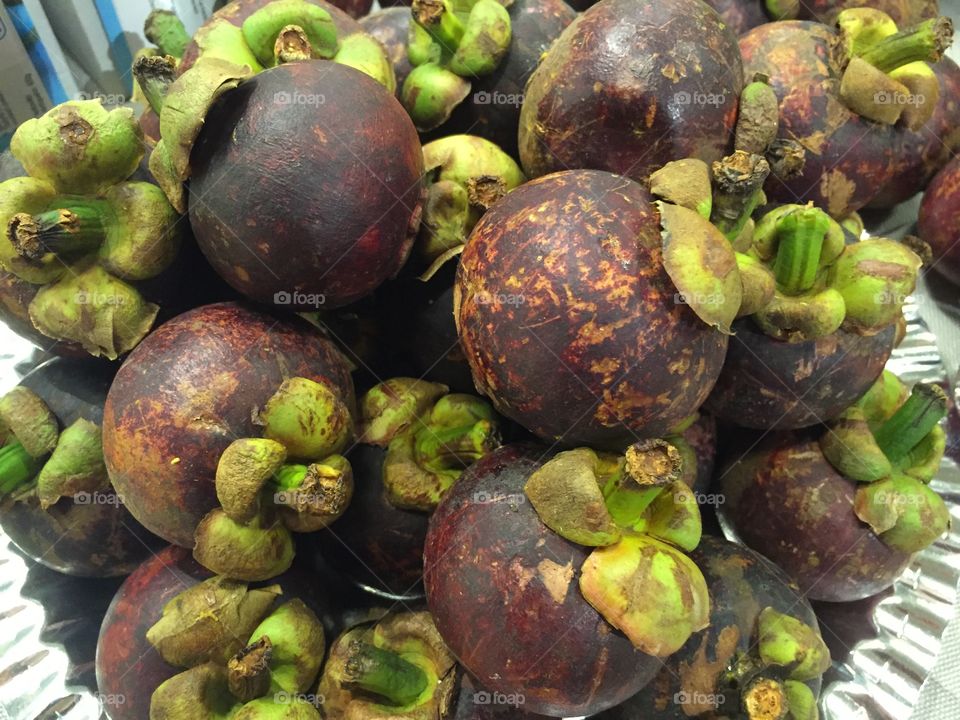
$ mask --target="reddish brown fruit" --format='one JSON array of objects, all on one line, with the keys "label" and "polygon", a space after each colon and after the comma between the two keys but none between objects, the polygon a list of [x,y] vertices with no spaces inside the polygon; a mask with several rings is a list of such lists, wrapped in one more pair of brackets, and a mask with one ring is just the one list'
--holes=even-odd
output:
[{"label": "reddish brown fruit", "polygon": [[238,291],[254,300],[307,311],[344,305],[364,297],[399,270],[408,257],[419,222],[423,158],[416,130],[400,103],[377,82],[353,68],[334,63],[300,62],[281,65],[261,72],[221,98],[206,118],[204,128],[192,152],[190,223],[201,249],[219,275]]},{"label": "reddish brown fruit", "polygon": [[717,377],[727,348],[727,337],[698,319],[689,306],[677,301],[677,291],[662,265],[660,216],[645,187],[606,172],[582,170],[554,174],[528,183],[506,195],[485,214],[473,232],[462,256],[455,293],[455,311],[462,344],[478,390],[490,396],[499,411],[543,438],[620,451],[638,437],[661,437],[701,406]]},{"label": "reddish brown fruit", "polygon": [[[744,543],[762,552],[795,579],[804,595],[812,599],[840,602],[861,599],[875,594],[889,586],[908,564],[911,555],[892,548],[853,512],[857,483],[839,474],[822,454],[814,431],[769,434],[744,454],[736,453],[721,474],[725,502],[718,511]],[[745,448],[750,448],[756,438],[748,438]]]},{"label": "reddish brown fruit", "polygon": [[847,108],[839,96],[840,77],[843,69],[835,32],[828,26],[806,21],[787,21],[762,25],[743,35],[740,40],[745,78],[760,73],[768,76],[780,102],[780,122],[779,137],[799,141],[807,150],[803,173],[793,177],[781,177],[772,172],[765,186],[769,199],[790,203],[811,201],[835,218],[842,218],[866,205],[893,176],[895,127],[865,120]]},{"label": "reddish brown fruit", "polygon": [[868,205],[872,208],[888,208],[906,200],[924,189],[939,170],[949,162],[960,148],[960,67],[951,58],[945,58],[931,66],[940,82],[940,98],[932,117],[920,130],[912,131],[905,128],[898,128],[895,156],[895,176]]},{"label": "reddish brown fruit", "polygon": [[669,161],[693,156],[709,162],[719,160],[730,148],[743,75],[735,36],[714,11],[699,0],[664,0],[652,3],[629,0],[607,0],[586,11],[561,34],[529,81],[520,118],[520,158],[529,178],[568,168],[596,168],[641,180]]},{"label": "reddish brown fruit", "polygon": [[784,342],[771,337],[756,327],[750,319],[736,321],[722,371],[704,407],[722,420],[744,427],[759,429],[789,429],[807,427],[834,419],[867,391],[879,376],[894,347],[896,328],[892,325],[873,335],[866,336],[842,329],[824,338],[793,343]]},{"label": "reddish brown fruit", "polygon": [[960,159],[955,158],[934,177],[924,195],[920,211],[918,229],[921,238],[929,244],[933,251],[934,260],[931,267],[956,284],[960,286],[960,236],[957,231],[960,226]]},{"label": "reddish brown fruit", "polygon": [[757,26],[770,22],[771,18],[765,8],[764,0],[705,0],[705,2],[716,10],[722,19],[730,28],[738,36]]},{"label": "reddish brown fruit", "polygon": [[424,557],[426,589],[429,607],[443,638],[468,671],[481,680],[491,692],[523,694],[525,710],[557,717],[592,714],[622,702],[646,684],[660,667],[661,661],[640,652],[585,601],[578,586],[578,572],[589,549],[566,541],[544,526],[523,493],[525,481],[550,455],[544,447],[514,444],[497,450],[471,466],[447,494],[431,518]]},{"label": "reddish brown fruit", "polygon": [[104,454],[113,484],[123,496],[132,514],[158,535],[176,544],[192,548],[194,529],[201,518],[217,504],[214,481],[218,457],[235,438],[260,435],[251,414],[274,394],[284,378],[299,376],[325,383],[337,390],[350,409],[354,403],[353,388],[346,361],[332,343],[302,321],[281,320],[242,305],[225,303],[202,307],[175,318],[154,331],[126,360],[111,387],[104,413]]},{"label": "reddish brown fruit", "polygon": [[[340,37],[356,32],[361,29],[359,24],[351,15],[358,17],[367,13],[372,5],[372,0],[339,0],[335,3],[326,2],[326,0],[307,0],[307,1],[328,11]],[[202,27],[206,27],[217,19],[226,19],[239,28],[245,19],[258,10],[268,4],[272,0],[233,0],[214,13]],[[194,64],[199,54],[199,48],[192,39],[185,49],[177,71],[182,74]],[[351,5],[357,8],[365,7],[362,11],[355,14],[348,9]]]}]

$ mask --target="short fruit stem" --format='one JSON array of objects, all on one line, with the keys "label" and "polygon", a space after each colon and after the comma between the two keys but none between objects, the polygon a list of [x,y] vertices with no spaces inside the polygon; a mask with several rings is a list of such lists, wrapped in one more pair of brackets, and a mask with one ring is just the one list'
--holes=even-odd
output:
[{"label": "short fruit stem", "polygon": [[359,640],[351,642],[348,656],[344,668],[344,682],[384,698],[394,706],[405,706],[417,700],[428,687],[428,678],[422,669],[404,659],[396,653]]},{"label": "short fruit stem", "polygon": [[796,295],[810,290],[815,283],[825,236],[829,230],[830,224],[829,217],[822,211],[813,207],[807,207],[788,214],[781,218],[777,225],[778,247],[774,270],[778,286],[785,294]]},{"label": "short fruit stem", "polygon": [[157,46],[161,53],[178,58],[182,57],[185,49],[191,39],[182,22],[175,13],[165,10],[154,10],[147,18],[144,27],[144,35],[152,43]]},{"label": "short fruit stem", "polygon": [[457,48],[465,32],[464,25],[455,13],[453,5],[447,0],[413,0],[412,6],[413,18],[417,24],[427,30],[434,39],[442,45],[445,52],[453,53]]},{"label": "short fruit stem", "polygon": [[52,253],[62,258],[73,258],[95,250],[103,243],[106,231],[105,202],[89,199],[72,199],[61,208],[49,210],[34,216],[19,212],[11,218],[7,228],[8,237],[17,253],[26,260],[39,261],[46,255]]},{"label": "short fruit stem", "polygon": [[940,386],[933,384],[919,384],[914,387],[909,399],[875,432],[875,438],[878,446],[891,461],[896,462],[907,456],[933,429],[947,413],[947,395]]},{"label": "short fruit stem", "polygon": [[0,448],[0,499],[24,485],[34,478],[41,468],[43,463],[29,454],[19,441],[15,440]]},{"label": "short fruit stem", "polygon": [[228,685],[231,693],[244,703],[266,695],[270,688],[270,661],[273,651],[273,647],[269,637],[264,636],[244,648],[228,661],[227,670]]},{"label": "short fruit stem", "polygon": [[901,31],[878,42],[863,53],[860,58],[884,72],[889,72],[912,62],[923,61],[935,62],[941,59],[945,50],[951,45],[953,34],[953,23],[948,17],[941,17],[927,20],[912,28]]},{"label": "short fruit stem", "polygon": [[313,50],[307,34],[301,27],[294,25],[288,25],[281,30],[277,36],[274,47],[274,59],[276,64],[280,64],[298,61],[310,60],[313,56]]},{"label": "short fruit stem", "polygon": [[633,527],[650,505],[662,491],[680,477],[683,462],[679,452],[671,443],[658,439],[637,442],[626,450],[626,458],[608,478],[602,488],[605,504],[613,520],[622,527]]},{"label": "short fruit stem", "polygon": [[281,467],[274,475],[274,483],[279,490],[293,490],[299,488],[303,483],[307,476],[308,470],[308,466],[300,464],[288,464]]},{"label": "short fruit stem", "polygon": [[762,187],[770,172],[770,168],[765,158],[759,155],[738,150],[733,154],[714,164],[712,168],[715,185],[711,217],[711,221],[730,241],[735,240],[758,204]]},{"label": "short fruit stem", "polygon": [[751,682],[741,695],[743,709],[748,720],[780,720],[787,716],[788,708],[786,694],[782,684],[775,680],[767,678],[757,678]]},{"label": "short fruit stem", "polygon": [[159,115],[163,107],[168,89],[176,79],[176,64],[171,56],[141,56],[134,63],[132,71],[141,90],[151,109]]}]

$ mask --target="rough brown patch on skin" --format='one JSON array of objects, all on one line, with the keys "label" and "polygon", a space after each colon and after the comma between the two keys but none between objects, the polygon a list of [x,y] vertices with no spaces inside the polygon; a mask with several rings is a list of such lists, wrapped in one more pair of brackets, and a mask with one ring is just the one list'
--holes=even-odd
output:
[{"label": "rough brown patch on skin", "polygon": [[887,279],[893,281],[898,281],[910,276],[912,274],[911,269],[902,264],[885,262],[881,260],[864,260],[857,263],[857,268],[870,275]]},{"label": "rough brown patch on skin", "polygon": [[60,127],[60,136],[66,150],[72,158],[82,158],[87,145],[93,138],[95,133],[93,126],[79,115],[77,111],[68,105],[61,105],[58,110],[57,121]]},{"label": "rough brown patch on skin", "polygon": [[557,603],[561,605],[564,601],[574,576],[574,570],[571,562],[563,565],[548,559],[544,559],[537,566],[538,575],[552,598]]},{"label": "rough brown patch on skin", "polygon": [[[712,649],[713,659],[708,659],[708,645],[711,639],[706,633],[701,637],[698,648],[690,660],[684,660],[679,663],[680,686],[695,701],[684,707],[684,712],[689,715],[696,715],[716,710],[716,704],[707,702],[707,696],[716,696],[718,689],[717,677],[730,665],[741,637],[738,627],[731,625],[720,629]],[[704,698],[699,703],[695,702],[697,698]]]}]

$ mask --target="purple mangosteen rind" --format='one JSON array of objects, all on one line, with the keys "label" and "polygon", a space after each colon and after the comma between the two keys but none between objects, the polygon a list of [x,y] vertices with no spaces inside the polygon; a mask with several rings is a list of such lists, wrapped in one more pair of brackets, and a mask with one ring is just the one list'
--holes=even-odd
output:
[{"label": "purple mangosteen rind", "polygon": [[921,238],[931,246],[934,260],[931,267],[955,284],[960,285],[960,248],[952,231],[960,214],[960,161],[953,159],[932,179],[923,197],[918,224],[918,231]]},{"label": "purple mangosteen rind", "polygon": [[[534,180],[507,194],[480,219],[461,258],[454,297],[454,310],[462,345],[478,389],[491,398],[498,411],[545,439],[620,451],[638,436],[659,437],[693,413],[709,393],[728,340],[702,320],[684,298],[699,299],[720,327],[737,312],[723,288],[737,279],[737,266],[729,243],[696,212],[670,205],[672,217],[684,213],[676,228],[693,228],[691,247],[678,246],[682,273],[690,271],[681,256],[702,257],[717,250],[699,275],[669,274],[665,267],[662,217],[646,188],[604,172],[584,170],[559,173]],[[676,279],[692,281],[693,292],[678,292]],[[549,348],[567,348],[560,356]],[[603,204],[590,200],[602,194]],[[607,239],[594,241],[599,231]]]}]

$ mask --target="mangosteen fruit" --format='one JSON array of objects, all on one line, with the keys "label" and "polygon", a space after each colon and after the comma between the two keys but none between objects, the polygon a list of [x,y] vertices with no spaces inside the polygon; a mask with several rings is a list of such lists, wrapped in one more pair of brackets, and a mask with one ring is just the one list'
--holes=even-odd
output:
[{"label": "mangosteen fruit", "polygon": [[898,378],[886,371],[867,394],[824,430],[815,429],[771,434],[758,442],[748,437],[748,451],[727,465],[720,478],[725,501],[719,510],[730,531],[749,546],[762,551],[796,580],[804,594],[812,599],[837,602],[866,598],[890,586],[914,554],[933,543],[949,526],[949,513],[941,498],[927,485],[939,468],[945,445],[945,433],[937,424],[946,414],[946,395],[938,386],[919,384],[909,394]]},{"label": "mangosteen fruit", "polygon": [[198,308],[167,322],[150,335],[143,350],[131,354],[117,373],[104,409],[104,454],[111,481],[135,518],[164,539],[186,547],[193,547],[197,525],[218,503],[215,479],[219,460],[233,440],[261,435],[260,412],[286,379],[303,378],[322,386],[352,413],[354,399],[348,364],[334,345],[309,324],[298,319],[280,319],[237,303],[221,303]]},{"label": "mangosteen fruit", "polygon": [[26,376],[18,386],[0,399],[0,526],[20,550],[32,559],[58,572],[85,577],[121,576],[132,572],[159,542],[131,516],[110,484],[105,467],[101,439],[101,424],[105,399],[115,368],[87,360],[54,359],[42,365]]},{"label": "mangosteen fruit", "polygon": [[411,11],[405,7],[385,7],[361,18],[360,25],[363,30],[383,45],[393,66],[398,95],[404,83],[412,68],[407,53],[407,46],[411,21]]},{"label": "mangosteen fruit", "polygon": [[507,53],[494,72],[471,80],[471,92],[454,110],[450,118],[438,129],[446,134],[455,132],[468,133],[490,140],[512,157],[519,159],[518,134],[521,107],[527,82],[547,52],[561,33],[576,17],[576,11],[563,0],[516,0],[506,5],[511,23],[511,39]]},{"label": "mangosteen fruit", "polygon": [[466,467],[499,445],[498,420],[488,403],[474,396],[450,393],[445,385],[407,378],[394,378],[372,387],[361,400],[358,443],[349,454],[354,473],[354,495],[344,515],[325,532],[322,541],[323,555],[359,585],[374,592],[392,597],[414,597],[422,594],[423,548],[430,513]]},{"label": "mangosteen fruit", "polygon": [[694,156],[709,163],[721,159],[731,144],[743,74],[735,36],[713,9],[699,0],[666,0],[654,3],[614,0],[594,5],[570,24],[553,44],[527,84],[520,116],[519,152],[524,170],[530,178],[569,168],[587,168],[605,170],[643,181],[651,172],[670,161]]},{"label": "mangosteen fruit", "polygon": [[925,189],[934,176],[951,160],[960,148],[960,75],[960,67],[951,58],[946,57],[931,66],[940,83],[940,96],[933,114],[929,121],[917,130],[901,128],[897,136],[897,147],[894,155],[897,168],[895,176],[869,204],[869,208],[886,209],[906,200]]},{"label": "mangosteen fruit", "polygon": [[20,125],[11,140],[11,150],[29,174],[2,182],[0,211],[0,269],[20,281],[18,290],[5,293],[5,304],[22,303],[12,313],[30,326],[30,335],[40,334],[50,339],[43,345],[79,346],[89,354],[114,359],[130,350],[151,330],[160,308],[142,284],[170,269],[180,250],[182,231],[180,219],[158,186],[130,179],[144,154],[143,137],[129,107],[106,111],[99,99],[70,101]]},{"label": "mangosteen fruit", "polygon": [[801,595],[796,584],[781,569],[755,551],[719,538],[705,537],[690,556],[702,570],[711,594],[711,626],[691,636],[679,651],[670,657],[652,682],[626,702],[598,716],[599,720],[681,720],[692,717],[741,717],[753,720],[773,718],[808,720],[817,717],[815,710],[823,673],[830,664],[830,653],[818,630],[818,620],[808,600]]},{"label": "mangosteen fruit", "polygon": [[706,626],[710,604],[703,576],[684,552],[698,545],[701,519],[692,494],[680,478],[682,460],[676,448],[661,439],[638,442],[622,457],[581,448],[553,455],[548,448],[532,445],[509,445],[490,453],[467,469],[431,516],[424,556],[427,602],[441,636],[469,673],[491,692],[524,696],[523,710],[557,717],[594,714],[624,701],[653,679],[664,658],[679,649],[694,632]]},{"label": "mangosteen fruit", "polygon": [[[636,438],[662,436],[693,414],[706,398],[719,373],[727,347],[729,323],[740,307],[743,290],[734,250],[722,234],[694,209],[656,200],[645,187],[626,178],[602,171],[578,170],[557,173],[531,181],[505,195],[480,218],[461,256],[454,296],[454,311],[461,342],[478,390],[492,399],[497,410],[544,439],[620,451]],[[705,165],[706,207],[709,215],[710,191]]]},{"label": "mangosteen fruit", "polygon": [[929,245],[933,252],[933,261],[930,266],[955,284],[960,285],[960,243],[957,236],[956,229],[960,220],[960,162],[955,157],[933,178],[924,194],[918,221],[918,231],[921,238]]},{"label": "mangosteen fruit", "polygon": [[767,268],[775,280],[773,301],[734,324],[735,332],[720,375],[705,407],[719,418],[744,427],[763,429],[805,427],[832,420],[867,391],[879,375],[892,350],[903,303],[915,286],[922,259],[906,244],[880,237],[849,242],[842,226],[813,205],[783,205],[767,212],[757,221],[745,255]]},{"label": "mangosteen fruit", "polygon": [[723,22],[731,28],[735,35],[739,36],[754,27],[776,20],[794,19],[796,15],[796,0],[741,0],[703,0],[709,5],[716,10]]},{"label": "mangosteen fruit", "polygon": [[926,61],[937,62],[952,40],[952,25],[948,18],[931,19],[915,27],[898,28],[888,15],[872,9],[852,9],[840,14],[837,29],[810,21],[788,21],[764,24],[745,33],[740,40],[744,72],[748,78],[758,73],[768,78],[780,102],[779,139],[797,141],[807,150],[803,170],[788,177],[774,167],[765,189],[770,199],[780,202],[813,202],[835,218],[841,219],[865,206],[895,176],[896,124],[913,129],[921,127],[932,116],[939,93],[939,81]]}]

